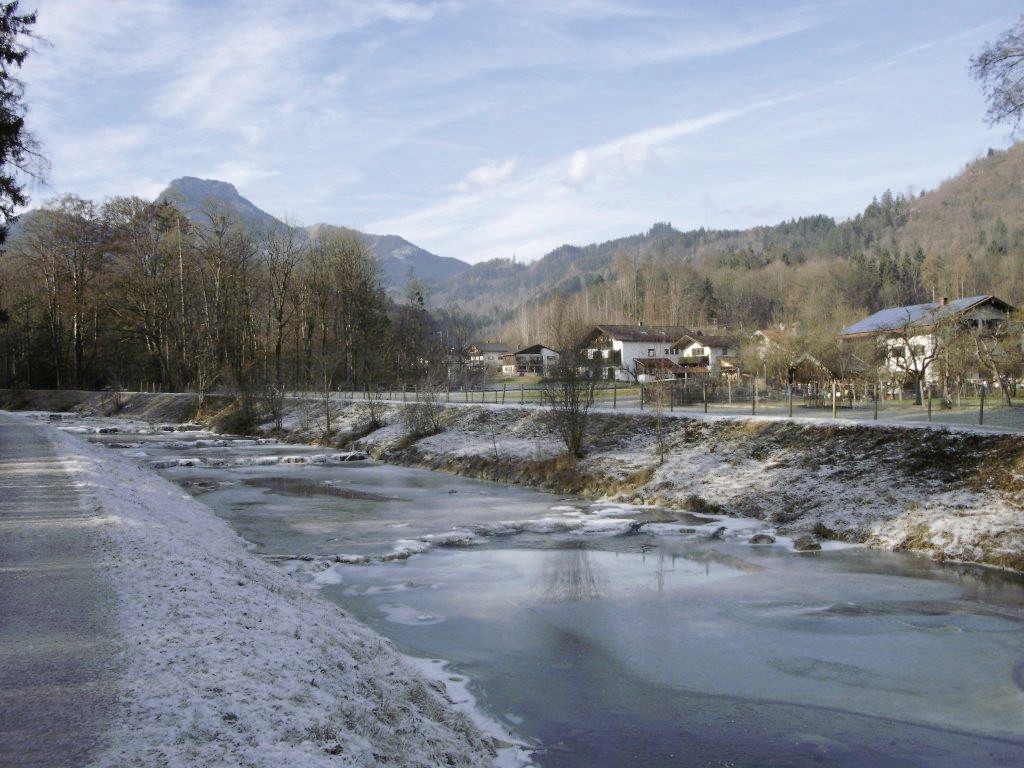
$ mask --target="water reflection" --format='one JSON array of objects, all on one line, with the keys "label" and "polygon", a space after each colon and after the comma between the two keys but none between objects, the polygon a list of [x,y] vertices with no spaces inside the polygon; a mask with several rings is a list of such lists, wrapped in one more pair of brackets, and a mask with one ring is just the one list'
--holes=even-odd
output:
[{"label": "water reflection", "polygon": [[576,602],[598,599],[607,591],[608,579],[601,569],[593,563],[585,543],[578,542],[566,548],[554,550],[548,553],[536,585],[538,597],[543,602]]}]

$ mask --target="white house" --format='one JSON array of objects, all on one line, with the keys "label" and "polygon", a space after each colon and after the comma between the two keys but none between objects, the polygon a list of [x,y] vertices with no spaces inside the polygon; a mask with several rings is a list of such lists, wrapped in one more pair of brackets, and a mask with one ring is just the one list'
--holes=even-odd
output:
[{"label": "white house", "polygon": [[741,348],[741,340],[738,336],[704,333],[697,331],[683,335],[676,343],[681,353],[679,360],[681,366],[702,369],[715,378],[725,372],[735,372],[735,362]]},{"label": "white house", "polygon": [[558,363],[560,356],[558,352],[540,344],[534,344],[518,351],[504,356],[502,360],[502,373],[507,376],[523,376],[528,374],[544,376],[548,374]]},{"label": "white house", "polygon": [[688,328],[681,326],[650,326],[639,324],[635,325],[595,325],[576,346],[602,378],[624,381],[636,381],[638,376],[636,360],[648,358],[676,358],[680,352],[676,341],[690,333]]},{"label": "white house", "polygon": [[840,340],[876,339],[885,346],[885,367],[895,376],[919,374],[923,369],[925,382],[934,382],[939,376],[938,366],[933,365],[938,347],[940,330],[944,327],[952,331],[993,330],[1008,320],[1013,307],[995,296],[981,295],[950,301],[944,297],[936,302],[884,309],[842,330],[839,336]]}]

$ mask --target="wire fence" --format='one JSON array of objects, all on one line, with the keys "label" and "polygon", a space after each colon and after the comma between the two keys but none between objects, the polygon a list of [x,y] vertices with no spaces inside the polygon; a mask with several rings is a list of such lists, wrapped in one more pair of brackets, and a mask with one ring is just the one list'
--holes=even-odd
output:
[{"label": "wire fence", "polygon": [[[796,388],[759,388],[748,380],[740,383],[726,381],[708,385],[678,380],[640,384],[617,382],[598,382],[594,390],[594,409],[601,411],[656,412],[663,414],[712,414],[766,416],[799,419],[832,419],[979,427],[994,431],[1024,431],[1024,404],[1008,403],[1001,392],[955,398],[952,402],[933,396],[922,398],[920,403],[902,393],[890,394],[882,390],[863,392],[819,390],[809,391]],[[546,404],[545,385],[499,382],[476,387],[453,387],[429,392],[430,399],[448,404],[541,407]],[[423,395],[423,390],[409,386],[334,391],[331,398],[359,401],[372,396],[391,402],[417,402]],[[306,397],[322,397],[322,393],[306,393]]]}]

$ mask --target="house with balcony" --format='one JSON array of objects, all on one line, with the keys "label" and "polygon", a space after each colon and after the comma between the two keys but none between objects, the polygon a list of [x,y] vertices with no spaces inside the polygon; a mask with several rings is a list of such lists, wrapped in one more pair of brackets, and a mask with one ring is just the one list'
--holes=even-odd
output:
[{"label": "house with balcony", "polygon": [[676,346],[680,351],[679,364],[685,368],[691,369],[694,373],[718,377],[722,375],[734,375],[738,370],[737,362],[743,338],[734,335],[694,331],[684,335],[676,341]]},{"label": "house with balcony", "polygon": [[[603,379],[623,381],[638,381],[638,361],[650,361],[656,358],[675,358],[681,353],[677,343],[680,338],[691,333],[685,326],[648,326],[640,323],[635,325],[607,324],[593,326],[577,344],[576,348],[594,375]],[[640,367],[648,367],[644,362]]]},{"label": "house with balcony", "polygon": [[551,373],[558,363],[560,356],[558,352],[541,344],[535,344],[506,355],[502,359],[502,371],[504,375],[509,377],[530,375],[545,376]]}]

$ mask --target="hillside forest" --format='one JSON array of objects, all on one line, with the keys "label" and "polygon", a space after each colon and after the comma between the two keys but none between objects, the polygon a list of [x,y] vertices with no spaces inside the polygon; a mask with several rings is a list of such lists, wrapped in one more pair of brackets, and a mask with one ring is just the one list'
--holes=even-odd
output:
[{"label": "hillside forest", "polygon": [[475,340],[500,339],[514,345],[551,341],[567,323],[638,322],[746,331],[783,324],[823,335],[882,307],[992,292],[1016,306],[1024,302],[1024,210],[1020,205],[1024,144],[973,161],[956,177],[927,193],[882,193],[858,215],[842,223],[822,214],[740,231],[705,230],[679,231],[663,222],[638,235],[587,247],[564,246],[528,265],[504,259],[475,265],[448,280],[425,282],[412,275],[400,291],[388,291],[380,262],[360,238],[342,229],[305,230],[278,223],[253,224],[214,206],[190,218],[171,202],[122,197],[98,203],[68,194],[27,215],[0,255],[0,385],[8,387],[99,387],[237,392],[246,400],[286,391],[412,383],[439,377]]}]

